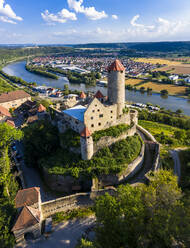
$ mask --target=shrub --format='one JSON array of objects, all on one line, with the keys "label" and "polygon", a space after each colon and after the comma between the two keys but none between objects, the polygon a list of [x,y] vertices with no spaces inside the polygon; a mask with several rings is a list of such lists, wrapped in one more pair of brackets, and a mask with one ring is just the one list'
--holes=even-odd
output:
[{"label": "shrub", "polygon": [[132,127],[132,125],[120,124],[121,125],[114,126],[107,129],[94,132],[92,136],[93,136],[94,143],[95,142],[96,142],[101,139],[101,138],[105,136],[118,137],[122,134],[128,130]]}]

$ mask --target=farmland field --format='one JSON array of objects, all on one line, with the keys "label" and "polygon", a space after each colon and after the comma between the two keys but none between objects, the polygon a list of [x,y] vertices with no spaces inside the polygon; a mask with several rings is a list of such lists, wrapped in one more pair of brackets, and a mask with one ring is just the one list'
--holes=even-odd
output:
[{"label": "farmland field", "polygon": [[129,85],[135,86],[135,85],[140,83],[144,81],[140,79],[136,79],[130,78],[128,79],[126,79],[125,82],[126,85],[131,84]]},{"label": "farmland field", "polygon": [[162,90],[166,90],[164,89],[168,90],[169,94],[172,95],[184,95],[185,93],[185,89],[188,87],[181,86],[177,86],[169,84],[163,84],[151,82],[146,82],[148,83],[145,83],[137,87],[138,88],[140,89],[140,87],[145,87],[147,89],[148,87],[153,89],[152,90],[155,92],[160,92]]},{"label": "farmland field", "polygon": [[150,58],[138,58],[133,60],[137,62],[149,63],[154,64],[158,64],[156,63],[163,65],[165,64],[169,66],[176,65],[181,65],[181,62],[177,61],[172,61],[168,59]]},{"label": "farmland field", "polygon": [[175,65],[171,66],[168,66],[160,68],[155,69],[154,71],[169,71],[173,73],[180,74],[190,74],[190,65],[184,64],[180,64],[182,65],[173,66]]}]

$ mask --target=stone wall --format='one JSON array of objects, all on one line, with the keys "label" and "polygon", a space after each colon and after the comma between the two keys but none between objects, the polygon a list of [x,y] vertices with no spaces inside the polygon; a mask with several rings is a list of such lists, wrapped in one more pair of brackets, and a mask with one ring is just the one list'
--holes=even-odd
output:
[{"label": "stone wall", "polygon": [[[106,186],[117,185],[126,181],[131,178],[142,168],[144,160],[145,145],[143,143],[141,150],[141,151],[138,157],[131,163],[127,166],[127,169],[122,172],[122,173],[114,175],[103,175],[99,177],[98,178],[98,188],[101,188]],[[97,186],[93,185],[94,188]]]},{"label": "stone wall", "polygon": [[129,136],[133,136],[136,132],[136,127],[135,125],[130,129],[128,130],[124,133],[118,137],[114,138],[115,137],[106,136],[101,138],[99,141],[95,142],[94,143],[94,154],[98,152],[98,151],[107,146],[111,146],[113,144],[117,142],[127,138]]},{"label": "stone wall", "polygon": [[97,197],[105,194],[106,193],[113,195],[116,191],[112,186],[111,188],[103,190],[90,192],[91,193],[81,193],[64,197],[54,200],[42,203],[41,207],[42,209],[42,214],[44,219],[56,213],[61,212],[65,212],[69,210],[77,209],[78,208],[92,206],[94,202],[94,201]]},{"label": "stone wall", "polygon": [[139,125],[137,125],[137,129],[145,135],[145,137],[149,138],[147,139],[156,143],[157,143],[157,142],[153,135],[150,133],[145,129]]},{"label": "stone wall", "polygon": [[138,130],[144,134],[146,138],[152,142],[154,156],[153,161],[152,170],[154,171],[159,169],[160,167],[160,145],[156,140],[152,134],[147,131],[147,130],[142,127],[138,125],[137,126],[137,130]]},{"label": "stone wall", "polygon": [[71,194],[77,191],[86,191],[86,192],[90,191],[92,185],[92,181],[90,177],[89,179],[87,178],[82,176],[78,178],[75,178],[69,175],[65,176],[63,175],[59,175],[49,174],[47,171],[47,169],[43,168],[43,175],[45,179],[48,186],[54,190],[60,192],[64,192],[68,194]]}]

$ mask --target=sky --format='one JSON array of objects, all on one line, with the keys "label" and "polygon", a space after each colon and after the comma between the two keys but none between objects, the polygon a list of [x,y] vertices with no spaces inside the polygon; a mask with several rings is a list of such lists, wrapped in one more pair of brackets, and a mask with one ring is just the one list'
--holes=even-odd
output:
[{"label": "sky", "polygon": [[0,0],[0,44],[25,44],[29,43],[40,44],[76,44],[87,43],[110,42],[137,42],[160,41],[190,41],[190,0],[29,0]]}]

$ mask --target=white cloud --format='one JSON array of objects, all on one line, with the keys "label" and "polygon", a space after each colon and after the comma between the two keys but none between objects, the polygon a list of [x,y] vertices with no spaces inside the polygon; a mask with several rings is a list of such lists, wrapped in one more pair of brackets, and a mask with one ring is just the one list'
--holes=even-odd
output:
[{"label": "white cloud", "polygon": [[109,17],[108,16],[105,12],[106,11],[100,11],[100,12],[95,9],[95,7],[85,7],[81,4],[83,4],[83,0],[78,0],[80,1],[74,0],[67,0],[70,10],[71,9],[75,10],[76,13],[83,13],[88,19],[93,20],[97,20],[105,18]]},{"label": "white cloud", "polygon": [[49,13],[49,12],[47,9],[45,12],[41,13],[42,18],[48,23],[50,24],[58,22],[59,23],[64,23],[68,21],[66,20],[70,20],[74,21],[78,19],[77,18],[75,14],[76,13],[71,12],[66,9],[62,9],[61,11],[56,14]]},{"label": "white cloud", "polygon": [[160,17],[156,20],[154,21],[154,25],[146,25],[138,23],[137,24],[137,20],[141,17],[137,15],[132,18],[132,19],[130,23],[132,27],[131,29],[131,27],[124,31],[126,36],[130,36],[130,38],[135,38],[142,41],[142,39],[145,40],[169,40],[180,35],[181,34],[189,34],[188,25],[189,27],[190,22],[186,20],[187,21],[170,21]]},{"label": "white cloud", "polygon": [[118,16],[116,15],[112,15],[112,19],[117,20],[118,20]]},{"label": "white cloud", "polygon": [[0,0],[0,21],[9,23],[14,24],[16,24],[16,22],[12,20],[20,21],[24,20],[21,17],[17,16],[15,12],[14,12],[9,4],[5,4],[5,0]]},{"label": "white cloud", "polygon": [[133,17],[130,23],[131,23],[132,26],[145,29],[154,29],[154,26],[153,25],[149,26],[148,26],[141,24],[140,24],[136,22],[140,17],[140,15],[137,15]]}]

